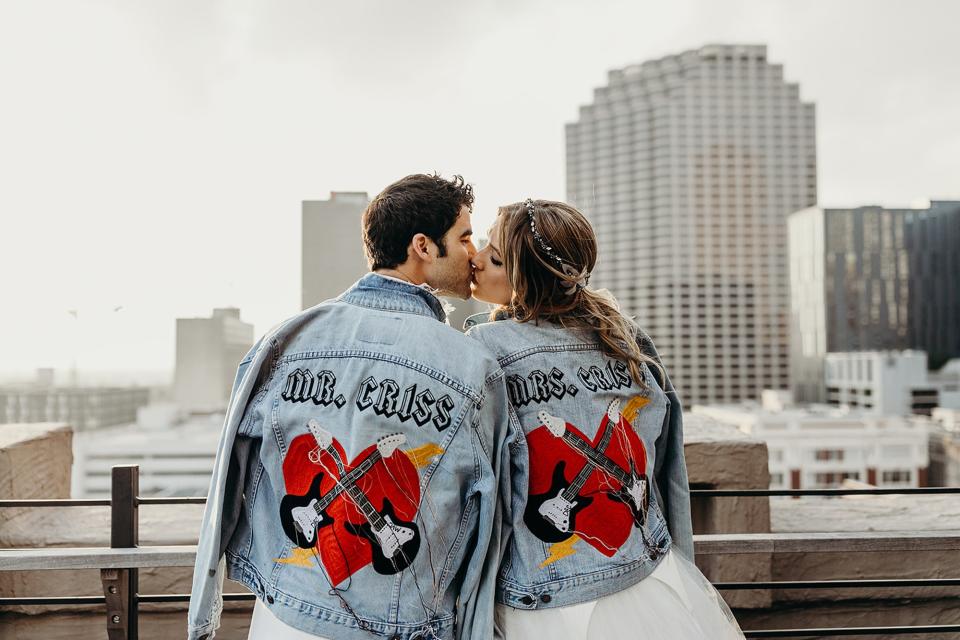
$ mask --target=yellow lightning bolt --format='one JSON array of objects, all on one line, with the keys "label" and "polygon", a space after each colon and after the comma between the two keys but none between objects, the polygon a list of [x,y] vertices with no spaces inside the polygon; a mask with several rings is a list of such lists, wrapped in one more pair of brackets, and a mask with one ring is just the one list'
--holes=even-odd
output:
[{"label": "yellow lightning bolt", "polygon": [[560,559],[576,553],[576,549],[573,548],[574,544],[581,539],[577,535],[573,535],[572,537],[562,542],[553,544],[549,548],[550,555],[539,565],[541,569]]},{"label": "yellow lightning bolt", "polygon": [[314,560],[313,549],[305,549],[297,547],[292,548],[292,555],[288,557],[275,559],[275,562],[286,564],[291,564],[296,566],[309,567],[314,567]]},{"label": "yellow lightning bolt", "polygon": [[433,457],[443,453],[444,449],[439,446],[435,443],[429,443],[417,448],[404,451],[413,463],[418,469],[425,467],[431,462]]},{"label": "yellow lightning bolt", "polygon": [[638,395],[633,397],[627,404],[621,414],[632,424],[634,421],[638,412],[645,406],[650,403],[650,398]]}]

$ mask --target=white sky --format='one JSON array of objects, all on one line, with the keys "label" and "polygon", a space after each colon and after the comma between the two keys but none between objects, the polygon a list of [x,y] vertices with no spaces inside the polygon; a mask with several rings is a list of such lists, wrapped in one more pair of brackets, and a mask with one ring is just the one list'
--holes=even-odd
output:
[{"label": "white sky", "polygon": [[817,104],[820,201],[825,206],[868,204],[908,205],[921,197],[960,197],[960,66],[956,47],[960,2],[911,0],[742,0],[586,2],[567,1],[273,2],[0,0],[0,372],[46,366],[68,368],[75,357],[81,369],[173,370],[175,317],[207,316],[214,306],[239,306],[258,334],[299,309],[300,200],[328,197],[330,190],[378,190],[403,174],[431,170],[463,174],[477,188],[475,227],[485,230],[499,204],[529,197],[564,198],[563,124],[573,120],[611,69],[716,42],[767,44],[769,60],[784,64],[786,79],[800,83],[802,98]]}]

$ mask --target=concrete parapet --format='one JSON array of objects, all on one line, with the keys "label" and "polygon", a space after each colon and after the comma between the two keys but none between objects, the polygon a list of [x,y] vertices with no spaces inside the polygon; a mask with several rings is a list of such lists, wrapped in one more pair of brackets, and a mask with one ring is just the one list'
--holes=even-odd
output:
[{"label": "concrete parapet", "polygon": [[[765,489],[769,487],[768,454],[766,444],[750,437],[734,427],[703,416],[687,413],[684,417],[685,455],[690,485],[695,489]],[[770,531],[769,499],[752,497],[718,497],[714,498],[692,498],[691,503],[695,534],[744,533],[764,533]],[[697,557],[697,564],[708,578],[716,582],[770,581],[771,577],[771,556],[768,552],[748,555]],[[770,606],[772,596],[768,590],[725,592],[724,598],[732,608],[762,608]]]}]

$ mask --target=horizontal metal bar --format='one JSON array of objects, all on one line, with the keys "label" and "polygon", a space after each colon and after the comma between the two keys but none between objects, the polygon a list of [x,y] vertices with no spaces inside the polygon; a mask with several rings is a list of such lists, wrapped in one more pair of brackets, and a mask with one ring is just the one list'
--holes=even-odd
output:
[{"label": "horizontal metal bar", "polygon": [[142,497],[138,498],[138,503],[141,505],[163,505],[186,504],[205,504],[208,498],[200,496],[202,497]]},{"label": "horizontal metal bar", "polygon": [[[909,634],[926,634],[955,632],[960,631],[960,625],[929,625],[923,626],[818,628],[800,629],[758,630],[744,630],[745,638],[787,638],[806,637],[872,635],[881,633],[894,635]],[[84,597],[10,598],[0,598],[0,606],[29,605],[93,605],[105,603],[105,598],[101,596]],[[159,595],[140,595],[137,599],[140,604],[189,602],[190,594],[161,594]],[[223,601],[255,601],[255,595],[251,593],[232,593],[223,595]]]},{"label": "horizontal metal bar", "polygon": [[831,636],[854,636],[859,635],[872,636],[878,634],[900,635],[905,634],[924,634],[943,633],[960,631],[960,625],[931,625],[926,626],[871,627],[825,628],[799,629],[767,630],[744,630],[745,638],[797,638]]},{"label": "horizontal metal bar", "polygon": [[110,499],[50,499],[48,500],[0,500],[0,508],[39,507],[68,507],[91,506],[111,506]]},{"label": "horizontal metal bar", "polygon": [[[863,588],[890,587],[937,587],[960,586],[960,579],[919,579],[899,580],[849,580],[813,581],[742,582],[714,583],[714,588],[728,590],[769,589]],[[104,596],[77,596],[75,597],[32,597],[0,598],[0,606],[25,605],[86,605],[105,604]],[[147,594],[138,596],[138,602],[147,604],[188,602],[191,594]],[[224,601],[253,601],[257,597],[251,593],[229,593],[223,595]]]},{"label": "horizontal metal bar", "polygon": [[105,604],[105,596],[75,596],[73,597],[28,597],[0,598],[0,606],[50,605],[88,605]]},{"label": "horizontal metal bar", "polygon": [[784,489],[736,489],[724,490],[690,489],[691,497],[697,496],[708,497],[757,497],[780,496],[834,496],[857,495],[925,495],[960,494],[960,487],[925,487],[923,488],[897,489],[891,488],[863,489],[808,489],[804,490]]},{"label": "horizontal metal bar", "polygon": [[[190,594],[162,594],[160,595],[140,595],[138,599],[141,604],[189,602],[190,598]],[[257,597],[252,593],[226,593],[222,596],[224,601],[254,601]]]},{"label": "horizontal metal bar", "polygon": [[825,589],[848,588],[875,588],[898,587],[941,587],[960,586],[960,578],[953,579],[882,579],[807,581],[744,582],[720,582],[713,585],[716,589],[737,590],[762,589]]},{"label": "horizontal metal bar", "polygon": [[[75,596],[71,597],[30,597],[0,598],[0,606],[53,605],[63,606],[76,605],[76,606],[105,604],[105,596]],[[140,604],[189,602],[191,594],[151,594],[136,596]],[[228,593],[223,595],[223,601],[254,601],[257,597],[251,593]]]}]

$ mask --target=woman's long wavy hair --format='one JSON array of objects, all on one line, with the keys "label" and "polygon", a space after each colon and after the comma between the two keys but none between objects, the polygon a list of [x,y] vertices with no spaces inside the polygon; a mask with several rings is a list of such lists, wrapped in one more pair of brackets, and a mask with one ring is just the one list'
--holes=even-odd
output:
[{"label": "woman's long wavy hair", "polygon": [[[626,361],[633,378],[642,389],[647,386],[640,369],[643,363],[662,371],[660,364],[641,350],[637,326],[619,311],[613,299],[585,287],[575,286],[579,276],[566,273],[538,242],[533,233],[527,203],[520,202],[501,207],[498,211],[500,221],[497,240],[513,295],[509,304],[494,313],[505,313],[520,322],[546,320],[565,326],[590,327],[595,331],[606,355]],[[584,275],[592,273],[597,259],[597,240],[591,225],[579,210],[565,203],[545,200],[532,200],[532,213],[537,232],[550,251],[571,267],[569,271]]]}]

